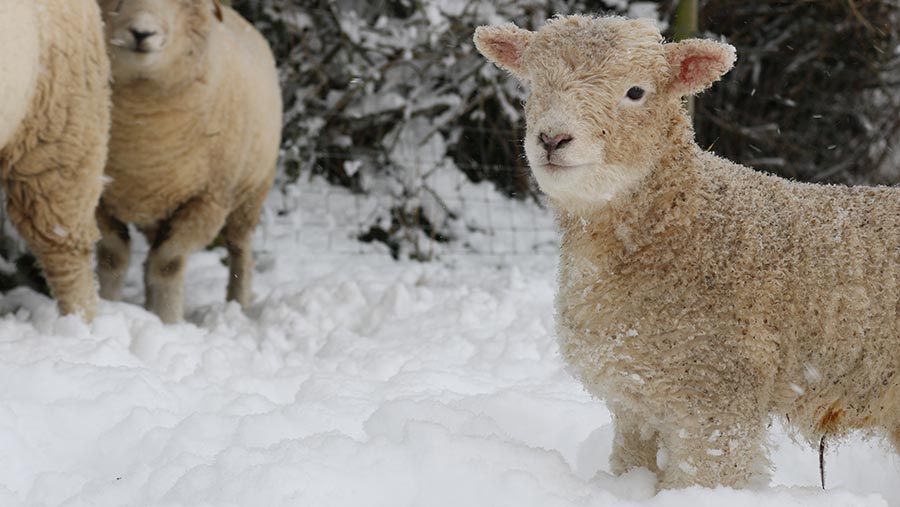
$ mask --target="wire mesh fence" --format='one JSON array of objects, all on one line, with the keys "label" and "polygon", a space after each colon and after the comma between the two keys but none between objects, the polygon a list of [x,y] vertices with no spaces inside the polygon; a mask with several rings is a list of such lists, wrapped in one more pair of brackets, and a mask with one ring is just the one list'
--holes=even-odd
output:
[{"label": "wire mesh fence", "polygon": [[[552,214],[541,195],[531,191],[523,195],[510,196],[499,190],[496,181],[529,177],[520,166],[496,165],[480,167],[484,180],[475,182],[455,165],[444,160],[438,162],[419,159],[403,162],[408,174],[386,177],[379,181],[365,183],[366,191],[332,184],[312,172],[305,173],[295,181],[282,184],[272,193],[257,238],[259,248],[269,253],[287,240],[298,248],[297,255],[359,255],[382,253],[423,260],[462,255],[513,256],[554,254],[558,243]],[[328,163],[372,164],[359,152],[340,153],[316,153],[317,162]],[[404,186],[399,180],[411,179],[421,184]]]}]

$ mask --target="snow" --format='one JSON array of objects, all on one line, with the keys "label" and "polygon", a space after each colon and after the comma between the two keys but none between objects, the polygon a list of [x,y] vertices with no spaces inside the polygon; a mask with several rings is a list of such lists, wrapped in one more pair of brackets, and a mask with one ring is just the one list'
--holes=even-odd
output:
[{"label": "snow", "polygon": [[[601,401],[592,399],[566,371],[558,353],[553,330],[554,255],[463,255],[449,250],[436,263],[394,262],[377,245],[360,245],[353,240],[354,216],[349,194],[329,194],[330,208],[317,198],[320,183],[303,183],[285,194],[273,194],[255,240],[260,260],[255,283],[256,302],[247,313],[223,301],[226,272],[221,249],[192,256],[187,269],[188,322],[168,327],[141,308],[140,263],[146,245],[140,245],[126,285],[126,303],[103,302],[99,316],[90,326],[73,317],[59,317],[51,300],[24,288],[0,296],[0,506],[212,505],[217,506],[749,506],[900,506],[900,463],[883,441],[854,439],[827,453],[828,492],[819,488],[817,452],[795,443],[777,426],[771,430],[776,471],[770,488],[745,491],[693,488],[654,495],[655,477],[645,469],[611,477],[607,463],[613,439],[611,417]],[[522,210],[512,206],[491,212],[515,214]]]}]

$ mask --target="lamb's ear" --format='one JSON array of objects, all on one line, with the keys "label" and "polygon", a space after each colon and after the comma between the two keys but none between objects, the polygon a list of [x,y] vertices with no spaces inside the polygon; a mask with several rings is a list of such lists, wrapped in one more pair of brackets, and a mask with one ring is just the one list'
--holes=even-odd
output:
[{"label": "lamb's ear", "polygon": [[212,0],[214,12],[215,17],[221,22],[224,21],[224,18],[222,9],[220,4],[218,0]]},{"label": "lamb's ear", "polygon": [[523,55],[532,42],[534,36],[533,32],[518,27],[511,23],[500,25],[479,27],[475,30],[474,42],[478,51],[497,66],[510,72],[519,78],[523,77],[524,70],[523,65]]},{"label": "lamb's ear", "polygon": [[669,92],[679,96],[694,95],[706,89],[730,70],[734,65],[736,58],[736,52],[734,47],[728,44],[702,39],[690,39],[675,43],[665,44],[666,56],[670,72],[668,87]]}]

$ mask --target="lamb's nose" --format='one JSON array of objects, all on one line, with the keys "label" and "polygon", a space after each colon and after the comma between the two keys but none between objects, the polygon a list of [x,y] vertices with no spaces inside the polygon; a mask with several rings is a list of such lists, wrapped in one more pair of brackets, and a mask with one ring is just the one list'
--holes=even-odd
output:
[{"label": "lamb's nose", "polygon": [[540,142],[544,147],[548,154],[548,156],[556,150],[560,149],[573,140],[572,136],[565,134],[559,134],[554,137],[542,132],[539,136]]},{"label": "lamb's nose", "polygon": [[157,33],[154,31],[150,31],[131,28],[129,30],[133,36],[135,41],[136,45],[140,46],[143,41]]}]

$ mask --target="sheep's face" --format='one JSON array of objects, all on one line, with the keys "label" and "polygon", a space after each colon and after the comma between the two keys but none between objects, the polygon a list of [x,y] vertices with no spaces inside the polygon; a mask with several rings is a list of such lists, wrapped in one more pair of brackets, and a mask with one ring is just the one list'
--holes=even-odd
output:
[{"label": "sheep's face", "polygon": [[535,33],[509,25],[479,28],[475,35],[476,46],[487,58],[519,79],[530,91],[525,108],[527,128],[524,146],[531,168],[542,190],[560,205],[572,209],[592,208],[638,186],[662,157],[673,116],[680,113],[680,101],[683,96],[701,91],[729,70],[734,60],[733,47],[714,42],[694,40],[675,44],[664,44],[658,29],[644,21],[613,17],[568,16],[555,18]]},{"label": "sheep's face", "polygon": [[223,16],[217,0],[99,0],[106,27],[106,35],[111,57],[114,76],[118,82],[128,82],[136,80],[167,80],[180,77],[172,69],[198,67],[183,64],[194,61],[206,53],[209,34],[212,28]]}]

